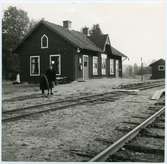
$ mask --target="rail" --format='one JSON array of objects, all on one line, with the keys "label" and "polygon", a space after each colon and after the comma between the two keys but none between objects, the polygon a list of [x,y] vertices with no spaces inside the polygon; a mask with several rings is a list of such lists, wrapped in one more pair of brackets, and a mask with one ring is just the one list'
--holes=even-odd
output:
[{"label": "rail", "polygon": [[159,111],[150,116],[149,118],[144,121],[139,125],[129,132],[114,143],[104,150],[98,154],[88,162],[103,162],[107,160],[107,158],[116,152],[130,140],[132,140],[141,130],[142,129],[149,125],[151,123],[159,116],[164,112],[165,112],[165,107],[162,107]]}]

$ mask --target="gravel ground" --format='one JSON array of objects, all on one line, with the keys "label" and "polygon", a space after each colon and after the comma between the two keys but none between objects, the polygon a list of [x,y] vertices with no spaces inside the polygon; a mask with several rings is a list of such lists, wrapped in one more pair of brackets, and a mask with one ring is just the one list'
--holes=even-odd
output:
[{"label": "gravel ground", "polygon": [[[128,120],[134,115],[138,115],[142,112],[146,111],[147,107],[156,102],[149,99],[157,88],[139,92],[138,95],[130,95],[114,102],[109,102],[102,104],[94,104],[82,105],[71,108],[65,109],[27,118],[27,119],[2,124],[2,160],[9,161],[80,161],[89,160],[89,158],[77,155],[72,151],[85,152],[90,152],[89,154],[97,153],[105,148],[106,144],[98,140],[101,139],[109,139],[113,141],[117,140],[120,135],[116,129],[117,128],[123,126],[121,122]],[[86,92],[96,93],[99,92],[105,92],[122,83],[130,83],[127,79],[116,80],[112,79],[105,79],[104,82],[101,78],[100,80],[90,80],[89,82],[81,83],[75,83],[57,86],[55,89],[58,93],[64,96]]]},{"label": "gravel ground", "polygon": [[[76,94],[79,92],[91,92],[95,93],[104,92],[108,90],[112,89],[112,88],[122,84],[127,84],[132,83],[141,82],[141,81],[137,79],[133,79],[115,78],[110,78],[112,79],[107,78],[103,78],[101,79],[93,79],[83,82],[79,82],[75,81],[71,83],[61,85],[57,85],[54,89],[55,94],[66,95],[72,94]],[[36,93],[38,94],[41,93],[39,89],[39,85],[37,84],[29,84],[25,83],[18,85],[12,85],[12,83],[10,82],[5,82],[2,84],[3,92],[3,100],[18,96],[30,95]]]},{"label": "gravel ground", "polygon": [[20,101],[10,101],[12,102],[4,101],[3,104],[3,110],[9,110],[27,106],[32,105],[34,105],[44,103],[53,102],[56,100],[66,98],[64,97],[68,97],[81,96],[87,94],[93,94],[107,92],[112,91],[114,87],[121,85],[136,83],[140,82],[142,82],[136,79],[113,78],[111,79],[105,78],[101,79],[92,79],[88,81],[84,82],[75,82],[75,81],[71,83],[62,85],[59,85],[54,88],[54,95],[47,98],[42,96],[40,91],[38,85],[28,84],[27,83],[19,85],[12,85],[11,82],[3,83],[2,88],[3,86],[3,93],[2,100],[8,100],[15,97],[22,96],[31,95],[35,95],[38,97],[36,98],[31,99],[27,99]]}]

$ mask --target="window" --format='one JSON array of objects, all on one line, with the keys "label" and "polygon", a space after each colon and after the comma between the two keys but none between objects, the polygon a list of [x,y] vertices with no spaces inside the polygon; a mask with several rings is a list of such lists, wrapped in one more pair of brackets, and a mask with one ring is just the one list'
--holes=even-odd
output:
[{"label": "window", "polygon": [[30,56],[30,76],[39,76],[40,74],[40,56]]},{"label": "window", "polygon": [[98,57],[94,56],[93,57],[93,75],[98,75]]},{"label": "window", "polygon": [[114,73],[114,59],[110,59],[110,75],[113,75]]},{"label": "window", "polygon": [[102,75],[106,75],[106,63],[107,55],[103,54],[101,55],[102,59],[102,66],[101,67],[102,71]]},{"label": "window", "polygon": [[61,57],[58,53],[58,55],[50,55],[50,63],[53,67],[54,70],[55,68],[56,74],[57,75],[61,75]]},{"label": "window", "polygon": [[48,37],[44,34],[41,38],[41,48],[48,48]]},{"label": "window", "polygon": [[159,71],[164,71],[165,70],[165,66],[163,65],[159,65],[158,68]]}]

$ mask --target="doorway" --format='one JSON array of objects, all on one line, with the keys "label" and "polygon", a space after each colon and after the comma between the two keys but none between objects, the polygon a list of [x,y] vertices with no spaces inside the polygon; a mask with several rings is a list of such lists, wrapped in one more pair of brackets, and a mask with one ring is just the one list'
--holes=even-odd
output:
[{"label": "doorway", "polygon": [[115,76],[118,77],[119,77],[119,60],[116,60],[116,61],[115,65],[116,63],[115,70],[116,68],[115,72]]},{"label": "doorway", "polygon": [[89,79],[89,60],[88,55],[83,55],[83,80],[85,80]]}]

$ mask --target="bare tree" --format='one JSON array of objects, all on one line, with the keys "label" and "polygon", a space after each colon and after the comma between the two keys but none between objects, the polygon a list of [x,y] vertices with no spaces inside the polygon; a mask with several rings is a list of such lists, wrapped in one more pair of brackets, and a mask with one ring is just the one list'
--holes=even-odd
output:
[{"label": "bare tree", "polygon": [[133,67],[133,71],[134,75],[138,75],[139,71],[139,66],[135,63]]}]

